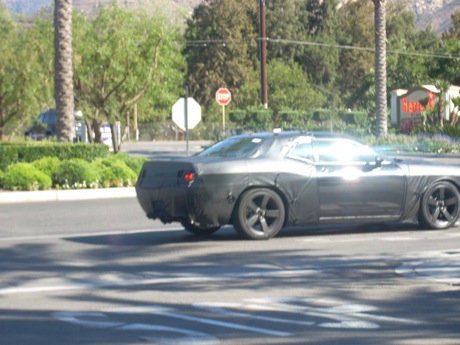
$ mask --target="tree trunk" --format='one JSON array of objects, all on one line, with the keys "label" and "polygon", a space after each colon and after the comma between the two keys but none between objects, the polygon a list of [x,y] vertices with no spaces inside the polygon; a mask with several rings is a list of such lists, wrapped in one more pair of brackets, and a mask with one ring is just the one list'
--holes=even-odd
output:
[{"label": "tree trunk", "polygon": [[116,154],[120,151],[120,149],[118,137],[118,131],[116,130],[116,126],[114,123],[110,123],[110,127],[111,131],[112,139],[113,153]]},{"label": "tree trunk", "polygon": [[55,71],[54,77],[55,81],[55,94],[56,110],[58,115],[57,122],[57,131],[58,141],[67,142],[72,142],[75,136],[74,100],[73,89],[73,75],[72,52],[72,0],[55,0],[54,21],[55,39],[54,37],[55,53],[54,63]]},{"label": "tree trunk", "polygon": [[374,4],[374,21],[375,43],[375,71],[376,93],[376,117],[377,137],[386,137],[388,133],[387,122],[387,91],[386,68],[386,42],[387,38],[386,33],[386,0],[373,0]]},{"label": "tree trunk", "polygon": [[93,120],[92,121],[92,127],[94,135],[94,143],[98,144],[102,144],[103,143],[102,139],[101,126],[102,125],[101,122],[95,119]]}]

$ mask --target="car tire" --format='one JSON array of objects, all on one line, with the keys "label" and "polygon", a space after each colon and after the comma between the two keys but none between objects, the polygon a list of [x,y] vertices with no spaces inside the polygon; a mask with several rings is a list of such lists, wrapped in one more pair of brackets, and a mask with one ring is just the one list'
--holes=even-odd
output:
[{"label": "car tire", "polygon": [[460,194],[457,188],[452,184],[443,180],[442,182],[438,182],[428,188],[422,198],[419,211],[419,225],[432,229],[445,229],[453,226],[459,217],[460,205]]},{"label": "car tire", "polygon": [[259,240],[272,238],[277,235],[284,225],[285,217],[285,209],[283,201],[279,194],[272,190],[264,188],[247,190],[240,198],[236,206],[233,222],[236,231],[246,238]]},{"label": "car tire", "polygon": [[215,232],[221,228],[219,226],[215,227],[200,227],[190,223],[191,222],[186,221],[182,221],[181,224],[184,228],[186,230],[196,235],[203,236],[211,235]]}]

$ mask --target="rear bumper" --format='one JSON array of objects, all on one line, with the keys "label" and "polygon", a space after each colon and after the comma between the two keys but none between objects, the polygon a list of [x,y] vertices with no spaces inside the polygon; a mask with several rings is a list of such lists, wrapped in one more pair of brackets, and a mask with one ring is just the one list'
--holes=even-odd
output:
[{"label": "rear bumper", "polygon": [[177,221],[189,220],[189,212],[187,204],[187,193],[186,189],[170,188],[153,189],[136,186],[136,192],[138,200],[147,217],[153,219],[159,219],[164,223],[169,223]]}]

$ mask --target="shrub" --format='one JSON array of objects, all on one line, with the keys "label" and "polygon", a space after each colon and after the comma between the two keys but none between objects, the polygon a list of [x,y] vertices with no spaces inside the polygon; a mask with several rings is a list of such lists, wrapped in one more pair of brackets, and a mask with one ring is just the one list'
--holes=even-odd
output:
[{"label": "shrub", "polygon": [[111,157],[114,159],[122,161],[137,175],[139,174],[143,165],[149,159],[146,157],[133,157],[126,153],[119,153]]},{"label": "shrub", "polygon": [[41,171],[36,168],[30,163],[16,163],[9,166],[4,174],[2,179],[3,183],[3,188],[13,190],[25,190],[29,191],[42,190],[50,189],[52,184],[51,178]]},{"label": "shrub", "polygon": [[279,122],[283,128],[290,129],[288,128],[297,129],[304,129],[314,114],[303,111],[299,111],[287,109],[283,109],[278,113]]},{"label": "shrub", "polygon": [[42,158],[37,160],[31,163],[34,167],[48,175],[51,179],[55,173],[58,169],[61,163],[61,160],[55,157],[44,157]]},{"label": "shrub", "polygon": [[4,169],[10,164],[18,162],[25,162],[30,163],[44,157],[55,157],[62,160],[76,158],[81,158],[90,161],[94,160],[98,158],[107,157],[109,153],[109,149],[107,145],[94,145],[82,143],[62,143],[46,141],[42,141],[38,142],[24,142],[18,143],[0,142],[0,169]]},{"label": "shrub", "polygon": [[112,157],[97,160],[92,163],[93,167],[95,166],[99,173],[101,177],[101,184],[105,187],[114,187],[133,186],[137,179],[138,174],[131,169],[123,160]]},{"label": "shrub", "polygon": [[100,179],[100,175],[98,171],[94,169],[88,161],[77,158],[76,159],[72,159],[62,162],[53,175],[53,181],[56,187],[59,187],[65,189],[94,188],[98,186]]}]

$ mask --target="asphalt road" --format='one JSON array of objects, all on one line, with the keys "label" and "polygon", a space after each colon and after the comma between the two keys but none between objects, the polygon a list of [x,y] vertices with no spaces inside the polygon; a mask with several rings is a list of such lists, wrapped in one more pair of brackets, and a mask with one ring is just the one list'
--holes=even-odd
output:
[{"label": "asphalt road", "polygon": [[[17,202],[0,203],[0,344],[28,345],[87,344],[103,345],[110,344],[318,344],[323,345],[398,344],[458,344],[460,317],[458,302],[460,290],[460,227],[444,231],[426,231],[412,225],[393,225],[367,227],[331,226],[286,229],[277,237],[268,241],[249,241],[240,239],[232,227],[225,227],[210,237],[196,237],[175,224],[164,225],[146,218],[130,190],[115,196],[108,195],[81,200],[78,193],[65,195],[65,201]],[[154,143],[125,144],[124,152],[149,157],[194,154],[209,142],[190,142]],[[440,159],[456,164],[459,158],[449,155]],[[428,154],[428,160],[441,158]]]},{"label": "asphalt road", "polygon": [[460,277],[449,271],[460,258],[460,228],[443,231],[423,231],[412,225],[394,225],[367,227],[339,226],[284,229],[280,236],[267,241],[249,241],[240,239],[232,227],[223,228],[211,237],[197,237],[188,233],[175,224],[163,225],[145,218],[135,198],[10,204],[0,205],[0,344],[30,345],[81,344],[313,344],[327,345],[338,344],[458,344],[460,317],[458,302],[460,290]]}]

